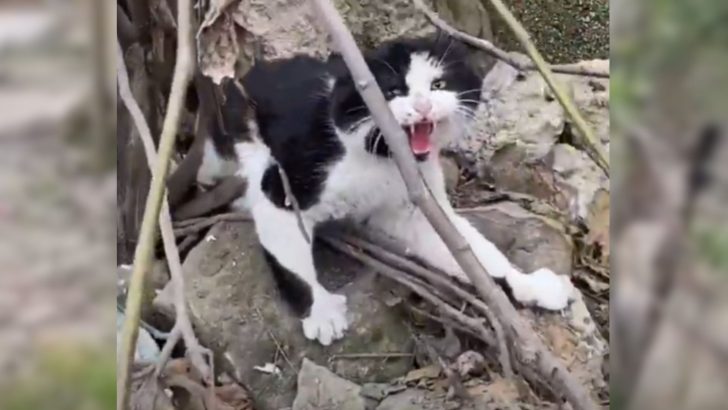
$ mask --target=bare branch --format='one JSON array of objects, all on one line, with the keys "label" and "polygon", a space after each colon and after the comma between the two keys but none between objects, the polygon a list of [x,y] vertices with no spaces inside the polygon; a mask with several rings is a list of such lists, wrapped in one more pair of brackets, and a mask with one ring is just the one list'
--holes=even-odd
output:
[{"label": "bare branch", "polygon": [[[536,65],[522,61],[505,51],[495,46],[494,44],[487,40],[472,36],[455,28],[450,25],[420,0],[413,0],[415,7],[423,13],[431,23],[452,37],[472,46],[483,50],[494,57],[521,71],[533,71],[538,69]],[[551,70],[556,73],[596,77],[601,78],[610,78],[609,71],[595,70],[591,70],[585,67],[577,65],[552,65]]]},{"label": "bare branch", "polygon": [[285,201],[287,202],[286,205],[291,205],[295,213],[297,220],[299,228],[307,243],[311,244],[312,242],[311,236],[308,233],[301,215],[301,211],[297,199],[294,195],[291,188],[290,181],[285,171],[279,163],[277,166],[284,190],[286,197]]},{"label": "bare branch", "polygon": [[196,233],[219,222],[226,221],[251,221],[253,216],[246,212],[232,212],[234,213],[219,214],[208,217],[196,218],[181,221],[175,224],[176,228],[174,231],[175,237],[181,237],[195,233]]},{"label": "bare branch", "polygon": [[[374,243],[349,235],[347,235],[342,239],[351,244],[359,247],[375,255],[383,261],[412,273],[448,290],[475,308],[484,315],[494,329],[498,343],[499,351],[499,360],[505,376],[512,377],[513,373],[505,335],[502,325],[497,320],[488,306],[476,297],[455,284],[447,275],[430,266],[425,268],[413,262],[402,253],[398,254],[388,249],[396,249],[400,247],[395,242],[377,234],[375,242],[387,246],[388,250]],[[368,232],[369,236],[376,235]]]},{"label": "bare branch", "polygon": [[[202,348],[194,334],[187,311],[187,307],[184,298],[184,281],[181,264],[172,225],[168,202],[164,197],[159,216],[159,224],[168,265],[170,271],[173,288],[176,322],[173,333],[177,337],[170,337],[166,343],[165,350],[170,349],[176,344],[179,334],[183,337],[186,347],[191,353],[191,361],[198,369],[205,378],[209,375],[209,369],[201,353],[207,353],[207,349]],[[149,167],[153,169],[157,159],[157,155],[151,133],[145,119],[128,86],[128,80],[124,66],[123,53],[119,44],[117,48],[117,53],[119,84],[119,94],[130,114],[138,131],[143,144]],[[164,369],[164,363],[161,359],[157,369]]]},{"label": "bare branch", "polygon": [[[165,209],[168,232],[172,233],[171,221],[164,193],[170,158],[173,150],[187,86],[192,75],[194,64],[191,25],[191,0],[178,0],[178,42],[173,80],[159,145],[159,157],[157,161],[148,156],[148,160],[154,163],[151,183],[139,235],[139,241],[135,251],[134,266],[130,282],[126,308],[127,315],[123,326],[121,351],[117,361],[119,365],[117,389],[117,409],[127,409],[129,405],[129,386],[141,312],[142,296],[145,276],[150,267],[155,241],[156,228],[161,208]],[[126,70],[123,64],[123,54],[117,42],[118,63],[119,93],[136,120],[144,119],[137,105],[135,110]],[[151,140],[151,133],[146,122],[141,123],[135,122],[140,127],[140,134],[145,135]],[[179,255],[167,255],[168,261],[176,257],[179,264]],[[182,336],[191,336],[181,327]],[[165,246],[165,252],[171,252],[171,249]],[[179,292],[181,287],[175,289]]]},{"label": "bare branch", "polygon": [[444,211],[435,200],[425,189],[424,184],[418,172],[414,157],[406,142],[406,136],[390,110],[350,32],[332,3],[325,0],[316,0],[312,2],[322,21],[330,33],[338,50],[341,54],[366,105],[392,151],[395,160],[411,198],[423,213],[452,253],[456,260],[500,322],[508,324],[507,330],[518,357],[526,364],[535,367],[544,379],[549,380],[556,390],[563,394],[575,409],[597,409],[596,404],[585,387],[581,384],[547,348],[524,319],[520,317],[506,296],[485,271],[465,240],[453,225]]},{"label": "bare branch", "polygon": [[473,331],[480,339],[491,345],[495,345],[495,338],[491,332],[484,325],[482,319],[473,318],[461,312],[438,297],[425,286],[417,282],[402,271],[376,259],[357,249],[354,246],[340,240],[324,236],[323,240],[333,248],[358,260],[384,275],[408,288],[433,305],[443,314],[458,322],[463,324]]},{"label": "bare branch", "polygon": [[[531,40],[529,34],[501,0],[490,0],[490,2],[506,23],[524,48],[549,87],[572,121],[578,132],[585,150],[592,160],[609,176],[609,161],[606,153],[601,143],[576,107],[572,100],[557,82],[549,66]],[[420,0],[413,0],[420,3]]]}]

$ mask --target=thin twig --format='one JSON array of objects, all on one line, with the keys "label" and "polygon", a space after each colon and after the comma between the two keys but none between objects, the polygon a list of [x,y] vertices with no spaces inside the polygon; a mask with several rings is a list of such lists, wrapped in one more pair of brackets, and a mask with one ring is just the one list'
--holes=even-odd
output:
[{"label": "thin twig", "polygon": [[[384,97],[344,21],[330,0],[313,0],[312,4],[327,29],[350,72],[360,94],[391,151],[411,199],[431,224],[453,255],[457,262],[476,288],[487,305],[492,309],[497,320],[508,324],[507,330],[516,352],[515,356],[526,364],[535,367],[540,375],[554,386],[556,390],[563,394],[576,410],[597,409],[596,404],[585,387],[548,349],[529,324],[521,317],[503,292],[485,270],[466,241],[437,202],[425,189],[413,154],[407,142],[406,134],[392,114]],[[374,261],[385,269],[392,269],[387,265]]]},{"label": "thin twig", "polygon": [[176,324],[171,331],[169,336],[162,349],[158,358],[155,373],[159,376],[160,372],[164,369],[165,365],[159,365],[162,363],[166,364],[170,357],[171,357],[172,351],[175,346],[181,338],[182,334],[180,329]]},{"label": "thin twig", "polygon": [[[174,240],[170,215],[165,195],[165,181],[169,166],[169,160],[173,151],[186,91],[194,66],[191,36],[191,4],[189,0],[178,0],[178,43],[175,66],[171,90],[159,144],[159,154],[156,160],[151,151],[146,154],[152,170],[152,178],[139,235],[139,242],[135,251],[134,266],[129,288],[126,308],[127,314],[122,331],[122,347],[119,359],[119,380],[117,386],[117,409],[127,409],[129,404],[129,395],[130,369],[133,362],[140,317],[144,278],[150,266],[154,246],[157,221],[168,240],[164,240],[165,250],[175,288],[175,307],[177,311],[176,322],[191,354],[192,361],[204,376],[209,376],[210,369],[198,353],[206,350],[197,343],[186,313],[186,309],[179,257]],[[117,41],[117,74],[119,81],[119,93],[144,139],[152,140],[149,128],[130,89],[121,47]]]},{"label": "thin twig", "polygon": [[[491,309],[484,303],[472,294],[464,290],[441,272],[432,267],[423,267],[401,255],[366,240],[349,235],[344,235],[343,240],[351,244],[357,246],[375,255],[383,261],[412,273],[448,290],[475,308],[485,316],[495,331],[499,349],[499,360],[505,376],[511,378],[513,374],[508,346],[505,333],[501,324],[495,317]],[[375,242],[397,248],[397,244],[385,237],[372,233],[368,234],[379,238]]]},{"label": "thin twig", "polygon": [[[187,312],[186,302],[184,298],[184,281],[179,253],[175,240],[168,203],[165,195],[162,203],[159,216],[159,224],[173,288],[176,321],[174,330],[183,336],[187,349],[191,352],[190,359],[204,377],[209,377],[209,369],[201,353],[209,351],[201,347],[194,334]],[[119,93],[138,131],[143,144],[149,167],[153,169],[158,159],[149,127],[129,88],[128,76],[124,67],[123,53],[119,44],[117,47]],[[164,348],[171,350],[178,340],[179,336],[167,340]],[[165,360],[160,360],[157,367],[158,372],[164,368],[166,357]]]},{"label": "thin twig", "polygon": [[[280,353],[291,369],[295,372],[297,371],[296,368],[291,361],[282,346],[278,340],[275,336],[273,332],[269,330],[264,322],[263,325],[270,338],[272,339],[277,349]],[[257,306],[255,309],[258,316],[262,321],[264,316]]]},{"label": "thin twig", "polygon": [[335,354],[331,356],[329,360],[334,361],[332,360],[350,359],[354,360],[359,359],[377,359],[382,358],[386,359],[391,358],[399,358],[412,357],[413,353],[395,352],[389,353],[361,353],[339,354]]},{"label": "thin twig", "polygon": [[483,340],[481,335],[477,332],[469,327],[444,317],[436,315],[425,310],[412,305],[413,304],[408,304],[406,308],[415,313],[422,316],[439,323],[444,327],[449,326],[455,329],[467,334],[472,337],[481,340],[485,343],[489,343]]},{"label": "thin twig", "polygon": [[[414,6],[423,13],[431,23],[452,37],[470,45],[474,47],[482,49],[494,57],[521,71],[532,71],[537,70],[537,66],[531,63],[526,62],[516,58],[507,52],[495,46],[494,44],[487,40],[472,36],[455,28],[450,25],[420,0],[413,0]],[[596,77],[601,78],[609,78],[610,74],[601,70],[592,70],[576,65],[551,65],[551,70],[556,73]]]},{"label": "thin twig", "polygon": [[529,34],[501,0],[490,0],[490,2],[517,38],[554,94],[556,98],[562,106],[579,132],[582,143],[587,153],[598,166],[609,176],[609,161],[606,153],[601,143],[576,107],[572,100],[557,82],[549,66],[531,40]]},{"label": "thin twig", "polygon": [[413,329],[411,329],[410,333],[416,344],[417,344],[424,348],[431,361],[438,364],[438,365],[446,376],[450,385],[453,389],[456,395],[465,401],[472,401],[472,397],[468,393],[463,386],[462,381],[459,376],[459,375],[452,371],[444,359],[431,344],[419,337]]},{"label": "thin twig", "polygon": [[444,314],[461,323],[475,330],[485,342],[491,345],[495,345],[495,338],[491,331],[484,326],[482,319],[477,319],[466,315],[453,307],[438,297],[425,286],[417,283],[414,279],[409,277],[405,272],[382,262],[370,256],[351,245],[340,240],[328,237],[322,237],[323,241],[335,249],[356,259],[391,279],[403,285],[419,295],[437,308]]},{"label": "thin twig", "polygon": [[307,231],[302,217],[300,208],[297,199],[293,193],[291,188],[290,181],[285,171],[282,166],[278,164],[279,175],[281,179],[285,194],[286,194],[286,201],[290,203],[295,213],[300,231],[301,231],[306,241],[310,244],[312,243],[311,238]]},{"label": "thin twig", "polygon": [[220,214],[208,217],[196,218],[182,221],[175,223],[176,229],[174,229],[174,236],[178,238],[186,236],[198,232],[219,222],[224,221],[252,221],[252,216],[247,212],[234,212],[232,213]]}]

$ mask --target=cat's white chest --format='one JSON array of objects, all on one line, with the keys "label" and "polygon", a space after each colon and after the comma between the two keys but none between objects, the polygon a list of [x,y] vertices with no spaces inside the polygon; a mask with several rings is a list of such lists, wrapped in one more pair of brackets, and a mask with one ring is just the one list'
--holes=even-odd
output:
[{"label": "cat's white chest", "polygon": [[408,199],[407,191],[401,176],[393,161],[367,154],[347,154],[341,161],[332,167],[323,190],[320,203],[314,208],[315,218],[320,220],[349,218],[358,219],[365,218],[376,210],[384,207],[401,205],[406,206]]}]

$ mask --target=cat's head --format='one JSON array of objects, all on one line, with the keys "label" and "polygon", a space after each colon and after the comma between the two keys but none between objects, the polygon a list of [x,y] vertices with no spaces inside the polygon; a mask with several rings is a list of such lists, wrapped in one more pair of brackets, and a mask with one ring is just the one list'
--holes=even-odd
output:
[{"label": "cat's head", "polygon": [[[441,35],[435,37],[418,39],[396,40],[382,44],[379,48],[364,56],[395,117],[406,133],[410,147],[418,160],[422,161],[427,159],[457,133],[461,132],[472,117],[480,99],[482,80],[468,63],[469,53],[465,46],[453,38]],[[344,133],[362,138],[361,147],[376,155],[389,156],[389,150],[381,135],[374,125],[369,112],[357,91],[351,78],[339,62],[339,74],[332,90],[332,112],[335,126]]]}]

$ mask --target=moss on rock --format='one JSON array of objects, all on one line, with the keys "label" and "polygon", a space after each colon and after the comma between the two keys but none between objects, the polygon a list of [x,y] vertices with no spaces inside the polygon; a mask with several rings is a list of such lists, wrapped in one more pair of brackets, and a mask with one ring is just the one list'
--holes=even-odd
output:
[{"label": "moss on rock", "polygon": [[[505,3],[530,34],[536,46],[548,61],[554,63],[567,63],[596,58],[605,59],[609,57],[609,2],[605,0],[504,0]],[[492,22],[495,42],[507,50],[522,50],[518,42],[487,0],[481,0],[489,11]]]}]

